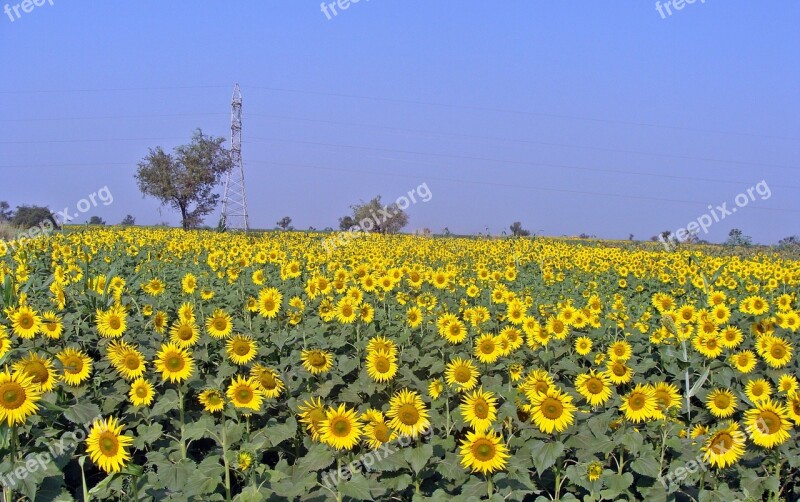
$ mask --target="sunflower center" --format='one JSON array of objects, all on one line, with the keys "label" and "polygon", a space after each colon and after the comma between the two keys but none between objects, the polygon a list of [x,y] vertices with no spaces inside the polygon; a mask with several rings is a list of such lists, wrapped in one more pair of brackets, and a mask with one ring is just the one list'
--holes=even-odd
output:
[{"label": "sunflower center", "polygon": [[348,305],[344,305],[342,308],[342,315],[345,317],[349,317],[353,315],[353,311],[352,307]]},{"label": "sunflower center", "polygon": [[33,320],[31,316],[26,314],[20,317],[19,321],[19,325],[24,329],[29,329],[31,328],[33,324]]},{"label": "sunflower center", "polygon": [[480,348],[481,353],[486,354],[491,354],[493,353],[495,348],[495,344],[493,340],[486,340],[481,343]]},{"label": "sunflower center", "polygon": [[749,362],[749,356],[745,354],[743,354],[738,357],[738,362],[739,366],[746,366]]},{"label": "sunflower center", "polygon": [[386,357],[380,356],[375,359],[375,363],[374,365],[376,369],[379,373],[387,373],[390,369],[390,362]]},{"label": "sunflower center", "polygon": [[184,341],[188,341],[192,339],[193,335],[193,331],[190,325],[182,325],[179,329],[177,334],[178,338]]},{"label": "sunflower center", "polygon": [[722,432],[717,434],[711,442],[708,449],[719,454],[723,454],[727,452],[732,448],[734,444],[734,440],[731,435],[725,432]]},{"label": "sunflower center", "polygon": [[612,365],[612,371],[616,376],[620,377],[625,375],[626,373],[626,367],[622,364],[616,363]]},{"label": "sunflower center", "polygon": [[384,423],[379,423],[374,426],[373,431],[373,437],[382,443],[385,443],[389,441],[391,436],[390,429]]},{"label": "sunflower center", "polygon": [[453,373],[455,381],[461,384],[463,384],[469,381],[472,375],[471,369],[463,366],[455,368]]},{"label": "sunflower center", "polygon": [[405,404],[400,407],[397,416],[401,423],[408,426],[415,425],[419,420],[420,416],[419,412],[416,407],[412,404]]},{"label": "sunflower center", "polygon": [[0,403],[0,408],[7,410],[14,410],[22,406],[26,399],[26,394],[24,388],[16,382],[9,382],[0,386],[0,396],[2,396],[2,403]]},{"label": "sunflower center", "polygon": [[269,311],[270,311],[274,310],[275,304],[275,302],[271,299],[264,299],[263,304],[264,310]]},{"label": "sunflower center", "polygon": [[559,418],[562,416],[564,409],[562,403],[557,399],[549,397],[543,401],[540,407],[542,413],[547,419],[554,420]]},{"label": "sunflower center", "polygon": [[241,356],[247,355],[250,351],[250,347],[249,343],[243,340],[237,340],[233,345],[233,351],[236,355]]},{"label": "sunflower center", "polygon": [[140,366],[140,359],[135,354],[131,354],[126,356],[124,360],[124,364],[127,369],[132,370],[137,370]]},{"label": "sunflower center", "polygon": [[483,439],[479,439],[473,444],[472,449],[472,453],[474,457],[480,461],[484,462],[492,460],[495,456],[495,447],[490,440]]},{"label": "sunflower center", "polygon": [[34,383],[38,384],[42,384],[48,381],[50,376],[49,372],[45,365],[37,361],[33,361],[28,363],[25,367],[25,371],[28,375],[32,377]]},{"label": "sunflower center", "polygon": [[148,389],[143,385],[141,385],[137,387],[136,392],[136,396],[143,399],[143,398],[147,397],[148,393]]},{"label": "sunflower center", "polygon": [[277,387],[277,383],[274,375],[270,372],[264,372],[261,376],[260,380],[260,384],[267,390],[271,390]]},{"label": "sunflower center", "polygon": [[325,357],[321,353],[317,352],[312,352],[308,358],[309,364],[315,367],[320,367],[325,365],[326,361]]},{"label": "sunflower center", "polygon": [[770,353],[773,358],[779,360],[784,358],[786,354],[786,350],[782,345],[778,344],[773,344],[770,349]]},{"label": "sunflower center", "polygon": [[588,391],[592,394],[597,394],[601,393],[604,389],[604,384],[599,378],[593,377],[586,382],[586,387]]},{"label": "sunflower center", "polygon": [[64,363],[64,368],[65,372],[72,373],[80,373],[83,368],[83,359],[76,357],[69,357]]},{"label": "sunflower center", "polygon": [[616,346],[614,350],[615,355],[620,357],[625,355],[625,348],[621,346]]},{"label": "sunflower center", "polygon": [[487,402],[482,399],[477,399],[473,405],[473,411],[476,417],[480,419],[487,419],[489,414],[489,407]]},{"label": "sunflower center", "polygon": [[762,396],[765,392],[765,387],[759,384],[752,386],[752,393],[753,395],[758,397]]},{"label": "sunflower center", "polygon": [[538,380],[534,385],[534,389],[535,389],[537,393],[546,393],[549,388],[549,383],[543,380]]},{"label": "sunflower center", "polygon": [[183,357],[178,354],[172,354],[167,357],[166,361],[166,365],[169,370],[174,372],[178,372],[184,368],[185,364]]},{"label": "sunflower center", "polygon": [[240,387],[236,392],[236,394],[238,401],[245,404],[249,403],[253,399],[254,395],[251,389],[247,387]]},{"label": "sunflower center", "polygon": [[114,457],[117,453],[119,448],[119,444],[117,439],[113,433],[109,432],[104,432],[99,439],[98,444],[99,448],[105,456],[110,457]]},{"label": "sunflower center", "polygon": [[338,437],[346,437],[349,435],[351,428],[350,421],[346,419],[342,418],[337,418],[332,421],[330,428],[333,434]]},{"label": "sunflower center", "polygon": [[227,320],[223,318],[218,318],[214,320],[213,324],[214,328],[218,331],[222,331],[226,330],[228,323],[227,325]]},{"label": "sunflower center", "polygon": [[646,399],[644,395],[637,393],[633,393],[628,400],[629,406],[631,410],[636,411],[640,410],[644,407],[646,403]]},{"label": "sunflower center", "polygon": [[114,330],[116,330],[120,329],[121,325],[121,320],[116,316],[111,316],[108,321],[109,326]]},{"label": "sunflower center", "polygon": [[756,424],[760,432],[764,434],[773,434],[779,431],[781,427],[781,418],[776,414],[770,411],[762,411],[759,415]]},{"label": "sunflower center", "polygon": [[730,404],[730,399],[727,395],[723,394],[718,394],[714,399],[714,403],[717,408],[723,409],[727,409]]}]

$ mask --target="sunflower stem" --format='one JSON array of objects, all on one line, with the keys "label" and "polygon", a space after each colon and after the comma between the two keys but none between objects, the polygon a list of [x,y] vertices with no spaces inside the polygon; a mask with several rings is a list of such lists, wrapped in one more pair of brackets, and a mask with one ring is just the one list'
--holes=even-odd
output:
[{"label": "sunflower stem", "polygon": [[221,443],[225,473],[226,502],[231,502],[231,486],[230,469],[227,452],[227,438],[226,423],[224,413],[222,415],[222,422]]},{"label": "sunflower stem", "polygon": [[186,460],[187,456],[186,444],[184,439],[185,427],[184,403],[182,387],[178,384],[179,405],[180,427],[180,442],[181,458]]},{"label": "sunflower stem", "polygon": [[342,493],[340,488],[341,478],[341,455],[337,454],[337,467],[336,484],[337,502],[342,502],[343,498]]},{"label": "sunflower stem", "polygon": [[493,480],[493,476],[492,474],[488,474],[487,479],[487,483],[488,487],[487,490],[488,500],[489,498],[490,500],[493,495],[493,487],[494,489]]}]

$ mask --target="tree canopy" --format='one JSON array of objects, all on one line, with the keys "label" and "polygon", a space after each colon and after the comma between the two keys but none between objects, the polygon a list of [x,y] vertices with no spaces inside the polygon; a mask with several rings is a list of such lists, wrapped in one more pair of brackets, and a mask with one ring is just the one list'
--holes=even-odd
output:
[{"label": "tree canopy", "polygon": [[183,229],[197,228],[202,222],[204,217],[214,210],[220,196],[213,191],[219,183],[222,175],[232,168],[232,161],[229,152],[222,145],[226,139],[204,135],[199,128],[194,134],[190,143],[175,148],[172,154],[166,153],[160,146],[150,150],[148,155],[139,163],[136,178],[139,188],[143,195],[156,198],[164,205],[180,210]]}]

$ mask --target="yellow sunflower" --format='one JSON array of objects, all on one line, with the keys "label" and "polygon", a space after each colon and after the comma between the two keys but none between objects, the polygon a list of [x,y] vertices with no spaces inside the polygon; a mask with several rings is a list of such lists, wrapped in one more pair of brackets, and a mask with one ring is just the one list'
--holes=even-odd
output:
[{"label": "yellow sunflower", "polygon": [[772,388],[769,382],[762,378],[761,378],[748,381],[745,386],[745,394],[750,401],[754,403],[769,399],[772,393]]},{"label": "yellow sunflower", "polygon": [[38,410],[36,403],[41,399],[41,392],[31,377],[23,373],[16,372],[11,375],[6,367],[0,374],[0,422],[5,422],[10,426],[19,425],[25,422],[28,416],[36,414]]},{"label": "yellow sunflower", "polygon": [[307,399],[298,407],[299,411],[300,420],[306,427],[308,432],[312,435],[312,439],[316,441],[320,440],[320,424],[326,419],[325,406],[321,398],[317,397],[313,398]]},{"label": "yellow sunflower", "polygon": [[250,409],[256,411],[260,409],[264,397],[264,393],[261,387],[254,378],[248,377],[236,376],[231,382],[227,389],[226,394],[235,407]]},{"label": "yellow sunflower", "polygon": [[85,355],[82,351],[70,348],[66,348],[57,354],[57,358],[61,363],[63,368],[62,375],[62,380],[70,386],[78,386],[88,379],[92,370],[92,359]]},{"label": "yellow sunflower", "polygon": [[767,364],[774,368],[781,368],[789,364],[792,358],[793,347],[789,342],[780,337],[768,335],[764,337],[767,339],[766,348],[761,354]]},{"label": "yellow sunflower", "polygon": [[118,424],[116,418],[110,417],[106,420],[96,420],[93,425],[86,440],[87,452],[94,463],[101,469],[107,473],[118,473],[132,457],[126,449],[133,442],[133,438],[122,434],[123,426]]},{"label": "yellow sunflower", "polygon": [[127,313],[125,307],[119,304],[116,304],[105,311],[98,309],[97,314],[96,323],[99,334],[103,337],[108,338],[119,338],[125,331],[127,327]]},{"label": "yellow sunflower", "polygon": [[639,423],[654,417],[657,412],[657,404],[653,388],[649,385],[637,384],[627,395],[623,397],[623,402],[620,409],[624,414],[626,419],[635,423]]},{"label": "yellow sunflower", "polygon": [[756,367],[756,356],[751,350],[746,350],[741,352],[731,355],[729,359],[730,363],[741,373],[746,374],[751,372]]},{"label": "yellow sunflower", "polygon": [[361,438],[363,426],[358,418],[355,410],[347,408],[344,404],[340,404],[338,408],[331,408],[325,411],[325,419],[320,422],[319,427],[320,440],[338,450],[351,450],[357,445]]},{"label": "yellow sunflower", "polygon": [[752,441],[757,445],[766,448],[771,448],[782,444],[788,440],[790,436],[791,424],[789,417],[788,411],[785,407],[769,399],[765,399],[767,400],[756,403],[756,408],[751,409],[746,412],[744,418],[747,431]]},{"label": "yellow sunflower", "polygon": [[227,340],[226,346],[226,352],[229,359],[236,365],[244,365],[249,363],[256,357],[258,349],[255,341],[250,336],[242,335],[236,335]]},{"label": "yellow sunflower", "polygon": [[206,329],[209,335],[217,339],[221,339],[231,334],[233,327],[232,319],[230,315],[221,309],[218,308],[214,310],[212,315],[206,319]]},{"label": "yellow sunflower", "polygon": [[464,359],[457,357],[447,365],[445,373],[446,382],[450,385],[455,385],[460,390],[471,390],[476,386],[479,374],[474,365],[471,359]]},{"label": "yellow sunflower", "polygon": [[224,395],[219,389],[206,389],[198,395],[198,400],[205,410],[210,413],[215,413],[223,410],[225,406]]},{"label": "yellow sunflower", "polygon": [[60,338],[63,331],[63,324],[61,319],[58,315],[51,311],[43,313],[42,320],[40,328],[40,332],[50,339],[56,340]]},{"label": "yellow sunflower", "polygon": [[113,342],[109,345],[108,352],[108,356],[115,368],[122,376],[125,380],[133,380],[142,376],[146,369],[146,361],[143,356],[136,347],[123,342],[119,344]]},{"label": "yellow sunflower", "polygon": [[742,457],[745,451],[746,443],[746,436],[739,429],[738,423],[734,422],[726,422],[710,436],[705,443],[703,450],[703,460],[709,463],[713,466],[721,469],[734,464]]},{"label": "yellow sunflower", "polygon": [[191,320],[184,319],[179,317],[173,324],[169,332],[171,342],[177,346],[184,348],[190,348],[197,344],[199,340],[199,331],[197,325]]},{"label": "yellow sunflower", "polygon": [[790,396],[796,393],[798,389],[798,383],[797,378],[793,375],[788,374],[784,374],[779,377],[778,387],[779,391],[785,394]]},{"label": "yellow sunflower", "polygon": [[612,360],[622,361],[626,361],[631,358],[632,353],[632,349],[630,344],[627,341],[622,340],[614,342],[610,345],[607,351],[608,357]]},{"label": "yellow sunflower", "polygon": [[161,344],[161,350],[157,353],[155,362],[156,370],[162,373],[163,380],[168,380],[173,383],[186,381],[192,375],[194,363],[190,353],[173,343]]},{"label": "yellow sunflower", "polygon": [[613,384],[618,385],[627,383],[631,381],[633,377],[633,369],[626,365],[624,361],[609,359],[607,363],[607,369],[606,373],[608,374],[609,378]]},{"label": "yellow sunflower", "polygon": [[492,392],[484,392],[481,387],[470,394],[464,394],[460,408],[461,414],[465,422],[469,425],[477,432],[483,432],[490,428],[497,415],[497,399]]},{"label": "yellow sunflower", "polygon": [[378,449],[384,444],[392,441],[397,438],[397,433],[391,429],[388,423],[383,418],[382,414],[378,419],[369,420],[363,428],[363,433],[364,439],[370,449]]},{"label": "yellow sunflower", "polygon": [[32,384],[41,392],[49,392],[54,388],[58,378],[52,360],[48,358],[40,356],[31,351],[29,355],[21,359],[12,365],[15,372],[24,374],[32,379]]},{"label": "yellow sunflower", "polygon": [[32,309],[26,305],[22,305],[11,313],[9,317],[12,323],[12,327],[14,334],[24,339],[31,339],[41,330],[41,317]]},{"label": "yellow sunflower", "polygon": [[281,307],[283,296],[276,288],[265,288],[260,291],[258,297],[258,312],[263,317],[271,319],[276,317]]},{"label": "yellow sunflower", "polygon": [[572,396],[566,393],[561,391],[552,385],[546,392],[533,395],[528,394],[531,403],[529,408],[532,420],[542,432],[550,434],[554,431],[561,432],[567,429],[574,421],[574,413],[578,410],[572,403]]},{"label": "yellow sunflower", "polygon": [[266,398],[269,399],[274,399],[280,396],[285,387],[283,382],[275,370],[257,364],[253,366],[250,372],[250,376],[255,379],[263,391]]},{"label": "yellow sunflower", "polygon": [[129,393],[129,399],[133,405],[142,407],[151,405],[154,399],[154,389],[151,383],[146,380],[139,378],[132,383]]},{"label": "yellow sunflower", "polygon": [[737,401],[733,393],[727,389],[715,389],[709,393],[706,399],[706,407],[712,415],[718,418],[726,418],[731,416],[736,411]]},{"label": "yellow sunflower", "polygon": [[366,367],[369,377],[375,381],[380,383],[387,382],[393,379],[398,371],[398,367],[396,357],[391,353],[380,350],[367,353],[366,360]]},{"label": "yellow sunflower", "polygon": [[670,409],[675,408],[680,408],[681,404],[680,395],[677,387],[673,384],[663,382],[659,382],[653,386],[654,395],[656,402],[656,418],[663,418]]},{"label": "yellow sunflower", "polygon": [[489,474],[505,469],[509,455],[509,451],[503,442],[501,437],[495,434],[492,429],[486,433],[468,432],[466,437],[461,443],[460,453],[462,466],[474,472],[480,472],[484,474]]},{"label": "yellow sunflower", "polygon": [[593,345],[591,339],[585,336],[581,336],[575,340],[574,345],[575,350],[578,354],[583,356],[588,355],[591,351]]},{"label": "yellow sunflower", "polygon": [[387,417],[391,419],[389,424],[391,428],[399,433],[412,438],[416,438],[429,429],[430,423],[428,419],[428,412],[423,401],[417,392],[407,389],[403,389],[393,395],[390,401]]},{"label": "yellow sunflower", "polygon": [[321,350],[307,350],[303,349],[301,355],[301,360],[304,368],[312,374],[316,375],[328,372],[331,368],[333,364],[333,355],[329,352]]},{"label": "yellow sunflower", "polygon": [[444,385],[441,379],[438,378],[431,381],[428,386],[428,392],[432,399],[437,400],[441,394],[444,390]]},{"label": "yellow sunflower", "polygon": [[482,363],[491,364],[497,361],[500,356],[500,352],[498,344],[494,335],[488,333],[483,335],[475,341],[474,354],[477,359]]},{"label": "yellow sunflower", "polygon": [[591,369],[589,372],[578,375],[575,382],[575,387],[578,393],[582,395],[592,407],[603,405],[612,397],[611,380],[606,372],[597,372]]}]

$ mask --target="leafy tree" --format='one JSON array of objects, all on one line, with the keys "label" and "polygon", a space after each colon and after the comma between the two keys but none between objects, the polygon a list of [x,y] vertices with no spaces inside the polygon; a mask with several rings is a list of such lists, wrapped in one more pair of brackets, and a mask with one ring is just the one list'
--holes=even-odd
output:
[{"label": "leafy tree", "polygon": [[778,242],[778,246],[782,248],[791,248],[800,247],[800,239],[797,235],[793,235],[782,239]]},{"label": "leafy tree", "polygon": [[530,236],[530,231],[523,228],[521,222],[516,221],[509,227],[513,236],[520,237]]},{"label": "leafy tree", "polygon": [[752,245],[752,237],[743,235],[743,232],[739,229],[735,228],[730,231],[728,235],[728,239],[724,243],[724,245],[731,246],[748,246]]},{"label": "leafy tree", "polygon": [[184,230],[197,227],[202,223],[203,217],[214,211],[220,195],[212,192],[224,174],[233,167],[229,152],[221,145],[226,139],[203,135],[199,128],[194,134],[190,143],[175,148],[172,154],[166,153],[160,146],[150,150],[148,155],[139,163],[136,178],[140,190],[144,196],[152,196],[162,203],[180,211]]},{"label": "leafy tree", "polygon": [[7,222],[11,220],[13,216],[13,212],[10,208],[9,203],[5,201],[0,201],[0,222]]},{"label": "leafy tree", "polygon": [[60,228],[53,214],[47,207],[22,205],[24,206],[18,206],[10,221],[12,225],[25,229],[40,225],[46,221],[50,221],[55,229]]},{"label": "leafy tree", "polygon": [[[408,224],[409,218],[407,214],[394,203],[384,206],[381,202],[380,194],[368,202],[351,206],[352,214],[351,220],[364,231],[379,233],[386,233],[390,234],[397,233]],[[346,220],[344,216],[340,221],[340,228]]]},{"label": "leafy tree", "polygon": [[122,221],[120,224],[123,226],[131,226],[135,225],[135,219],[132,215],[128,214]]},{"label": "leafy tree", "polygon": [[279,220],[276,224],[281,230],[286,231],[294,228],[292,227],[291,226],[292,218],[288,216],[284,216],[283,218]]},{"label": "leafy tree", "polygon": [[106,222],[100,217],[95,215],[91,217],[88,223],[90,225],[106,225]]},{"label": "leafy tree", "polygon": [[343,217],[339,218],[339,229],[342,231],[347,231],[352,227],[356,226],[356,222],[352,216],[347,215]]}]

